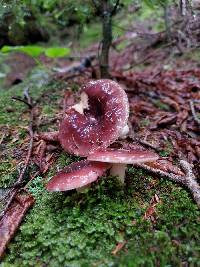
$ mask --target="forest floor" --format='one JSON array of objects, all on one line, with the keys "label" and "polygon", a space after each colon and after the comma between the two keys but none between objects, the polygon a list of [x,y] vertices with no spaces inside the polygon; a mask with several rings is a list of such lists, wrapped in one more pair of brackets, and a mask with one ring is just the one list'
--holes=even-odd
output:
[{"label": "forest floor", "polygon": [[[28,126],[30,122],[29,109],[21,102],[12,100],[12,97],[22,97],[25,89],[29,88],[29,93],[34,103],[34,140],[32,157],[23,181],[27,189],[35,199],[35,203],[25,217],[19,229],[6,250],[1,266],[131,266],[200,266],[200,242],[200,211],[191,194],[187,189],[158,175],[151,175],[139,167],[129,166],[126,175],[125,187],[123,189],[117,182],[116,177],[103,176],[84,193],[73,191],[65,193],[50,193],[46,191],[45,184],[57,171],[80,158],[65,153],[59,145],[47,143],[39,139],[36,134],[47,131],[56,130],[64,110],[76,101],[81,85],[92,78],[98,78],[97,59],[92,60],[92,67],[85,67],[80,57],[85,58],[92,55],[97,55],[98,45],[95,44],[79,51],[79,59],[64,59],[52,61],[44,57],[40,58],[41,64],[37,65],[32,58],[19,53],[1,56],[0,121],[0,175],[1,199],[5,196],[8,187],[13,185],[19,175],[20,167],[26,158],[30,140],[28,133]],[[128,143],[138,144],[155,151],[161,156],[157,167],[171,173],[180,174],[179,159],[183,159],[193,165],[194,174],[199,177],[200,140],[199,136],[200,66],[200,49],[188,49],[181,56],[174,46],[168,45],[156,35],[139,38],[129,32],[115,41],[111,56],[111,76],[124,87],[129,97],[131,134],[127,140]],[[52,72],[52,67],[57,68],[57,72]]]}]

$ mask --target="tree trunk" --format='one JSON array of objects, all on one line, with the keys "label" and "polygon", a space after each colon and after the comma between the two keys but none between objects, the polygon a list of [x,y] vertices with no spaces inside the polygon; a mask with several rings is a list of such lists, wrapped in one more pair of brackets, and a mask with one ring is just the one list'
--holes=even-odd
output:
[{"label": "tree trunk", "polygon": [[166,30],[167,40],[170,41],[172,40],[171,29],[171,28],[168,12],[168,7],[167,5],[163,7],[164,11],[164,16],[165,26]]},{"label": "tree trunk", "polygon": [[109,10],[109,8],[107,2],[108,1],[104,1],[104,11],[102,15],[102,33],[103,37],[102,44],[101,52],[99,60],[100,62],[100,66],[101,78],[108,78],[110,77],[109,70],[109,53],[110,47],[112,43],[112,16],[108,10]]},{"label": "tree trunk", "polygon": [[92,0],[93,3],[101,18],[102,22],[102,35],[101,48],[99,54],[99,60],[100,72],[101,78],[110,78],[109,67],[109,51],[112,44],[112,16],[116,13],[120,0],[116,0],[115,4],[111,3],[113,2],[109,0]]}]

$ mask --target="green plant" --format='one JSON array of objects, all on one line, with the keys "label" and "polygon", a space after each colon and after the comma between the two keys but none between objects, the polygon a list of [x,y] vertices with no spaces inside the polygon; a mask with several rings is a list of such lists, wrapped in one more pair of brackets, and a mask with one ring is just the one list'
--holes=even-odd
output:
[{"label": "green plant", "polygon": [[153,8],[153,9],[160,6],[163,7],[167,6],[168,5],[174,1],[171,0],[143,0],[144,3],[151,8]]},{"label": "green plant", "polygon": [[51,47],[47,48],[40,46],[30,45],[26,45],[28,46],[3,46],[0,51],[0,52],[4,53],[15,52],[23,52],[34,58],[36,58],[40,56],[43,52],[47,57],[54,58],[55,58],[67,56],[69,55],[71,51],[70,48],[60,47]]},{"label": "green plant", "polygon": [[66,27],[76,24],[80,25],[79,26],[79,32],[82,27],[84,23],[86,23],[91,20],[94,16],[94,12],[91,4],[89,0],[84,1],[84,5],[81,0],[75,1],[71,0],[67,1],[63,0],[55,1],[57,0],[26,0],[22,1],[18,0],[13,1],[1,1],[0,12],[0,48],[2,45],[9,44],[17,45],[35,43],[39,41],[47,41],[52,34],[61,30],[66,30]]}]

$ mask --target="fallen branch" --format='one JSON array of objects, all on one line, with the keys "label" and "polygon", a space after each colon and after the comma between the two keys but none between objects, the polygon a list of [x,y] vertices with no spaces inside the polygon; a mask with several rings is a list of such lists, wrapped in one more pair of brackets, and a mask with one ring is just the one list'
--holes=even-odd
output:
[{"label": "fallen branch", "polygon": [[29,208],[33,205],[34,201],[34,199],[30,194],[26,195],[22,194],[15,195],[15,199],[12,203],[9,208],[6,212],[5,216],[1,219],[0,224],[0,258],[2,258],[2,257],[7,246],[7,245],[13,236],[16,230],[19,226],[25,214]]},{"label": "fallen branch", "polygon": [[164,178],[168,178],[170,180],[180,184],[184,186],[189,189],[191,193],[199,208],[200,208],[200,186],[196,180],[196,178],[194,174],[193,175],[192,167],[188,162],[184,160],[180,160],[180,164],[185,174],[185,176],[178,175],[171,173],[166,172],[159,169],[156,169],[149,166],[145,164],[137,164],[135,165],[145,170]]},{"label": "fallen branch", "polygon": [[185,184],[191,192],[193,196],[193,197],[197,204],[200,209],[200,185],[197,183],[196,178],[192,170],[192,166],[186,161],[185,160],[181,160],[180,163],[182,168],[186,175],[185,178]]}]

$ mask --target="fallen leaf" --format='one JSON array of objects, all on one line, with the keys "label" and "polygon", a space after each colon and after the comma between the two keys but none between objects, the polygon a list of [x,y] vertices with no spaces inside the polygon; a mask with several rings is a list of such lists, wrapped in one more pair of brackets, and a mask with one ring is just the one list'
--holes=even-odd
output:
[{"label": "fallen leaf", "polygon": [[161,202],[159,197],[156,193],[152,198],[150,202],[150,204],[145,213],[143,217],[146,220],[150,220],[154,223],[155,223],[157,218],[156,213],[156,205]]}]

